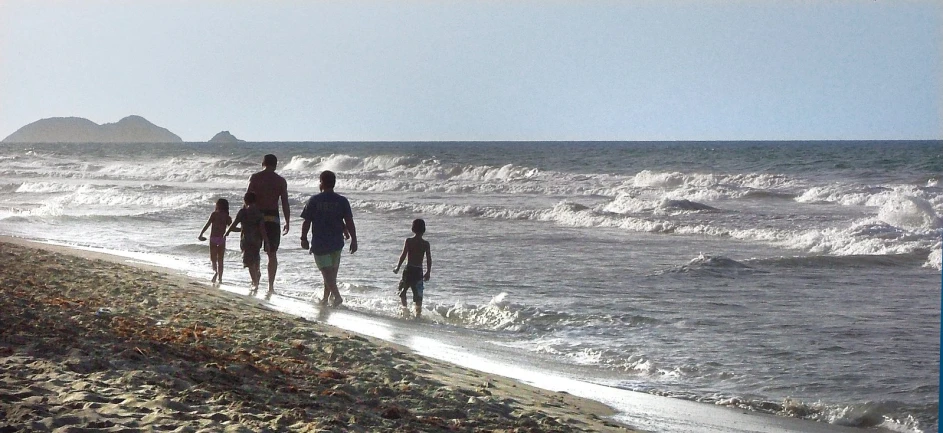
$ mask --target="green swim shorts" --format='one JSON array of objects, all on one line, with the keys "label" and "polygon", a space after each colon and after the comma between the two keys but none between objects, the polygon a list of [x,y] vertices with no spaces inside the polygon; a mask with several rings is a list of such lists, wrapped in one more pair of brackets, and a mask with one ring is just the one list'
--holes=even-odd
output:
[{"label": "green swim shorts", "polygon": [[335,268],[339,267],[341,256],[342,250],[338,250],[327,254],[319,255],[314,256],[316,264],[319,269],[324,269]]}]

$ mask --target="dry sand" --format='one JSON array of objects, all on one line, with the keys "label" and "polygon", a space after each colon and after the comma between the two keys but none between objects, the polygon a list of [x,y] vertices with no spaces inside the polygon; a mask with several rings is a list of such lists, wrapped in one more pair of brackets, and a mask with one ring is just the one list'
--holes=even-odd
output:
[{"label": "dry sand", "polygon": [[464,432],[627,432],[627,428],[605,419],[612,411],[597,402],[538,389],[512,380],[417,356],[398,346],[269,309],[260,300],[215,289],[186,277],[152,267],[123,264],[124,258],[0,237],[0,431],[113,432],[159,431],[178,432],[214,432],[218,431],[403,432],[451,431]]}]

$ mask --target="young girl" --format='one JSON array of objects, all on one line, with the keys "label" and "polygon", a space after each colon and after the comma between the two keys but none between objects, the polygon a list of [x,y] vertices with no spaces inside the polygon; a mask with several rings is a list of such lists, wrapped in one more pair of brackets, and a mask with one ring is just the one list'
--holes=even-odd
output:
[{"label": "young girl", "polygon": [[231,224],[232,220],[229,214],[229,204],[227,199],[219,198],[216,203],[214,212],[212,212],[206,224],[198,237],[199,241],[206,241],[204,234],[207,228],[211,227],[209,242],[209,247],[210,259],[213,267],[214,273],[212,281],[215,284],[221,284],[222,280],[226,238],[224,234],[227,228]]}]

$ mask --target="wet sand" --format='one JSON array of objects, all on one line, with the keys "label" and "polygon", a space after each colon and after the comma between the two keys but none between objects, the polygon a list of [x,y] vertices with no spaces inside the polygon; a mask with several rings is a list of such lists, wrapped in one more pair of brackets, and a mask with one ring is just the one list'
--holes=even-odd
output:
[{"label": "wet sand", "polygon": [[224,291],[164,269],[129,263],[121,257],[0,237],[0,431],[87,431],[116,432],[149,431],[198,432],[224,431],[415,432],[438,431],[479,432],[623,432],[632,431],[606,418],[614,413],[605,405],[565,393],[550,392],[505,378],[418,356],[404,347],[273,310],[257,299]]}]

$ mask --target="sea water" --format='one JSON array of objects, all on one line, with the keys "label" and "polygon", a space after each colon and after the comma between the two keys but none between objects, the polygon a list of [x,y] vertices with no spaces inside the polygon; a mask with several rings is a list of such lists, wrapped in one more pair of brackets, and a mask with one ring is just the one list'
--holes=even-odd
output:
[{"label": "sea water", "polygon": [[[360,251],[343,255],[339,279],[347,310],[378,320],[401,320],[394,269],[413,218],[425,218],[434,264],[424,303],[424,326],[431,335],[458,335],[480,342],[476,349],[538,369],[602,386],[827,423],[908,432],[937,432],[939,386],[943,141],[923,142],[749,142],[609,143],[597,142],[421,143],[280,143],[116,145],[0,144],[0,234],[107,250],[163,263],[208,280],[211,273],[206,244],[196,240],[218,197],[227,198],[236,214],[250,174],[259,170],[263,153],[278,155],[278,172],[288,180],[292,231],[281,240],[276,296],[305,303],[317,301],[323,286],[310,256],[300,249],[300,213],[306,199],[318,191],[318,173],[329,168],[338,174],[337,191],[351,199]],[[237,240],[232,238],[226,257],[225,283],[248,290],[248,275],[241,266]]]}]

